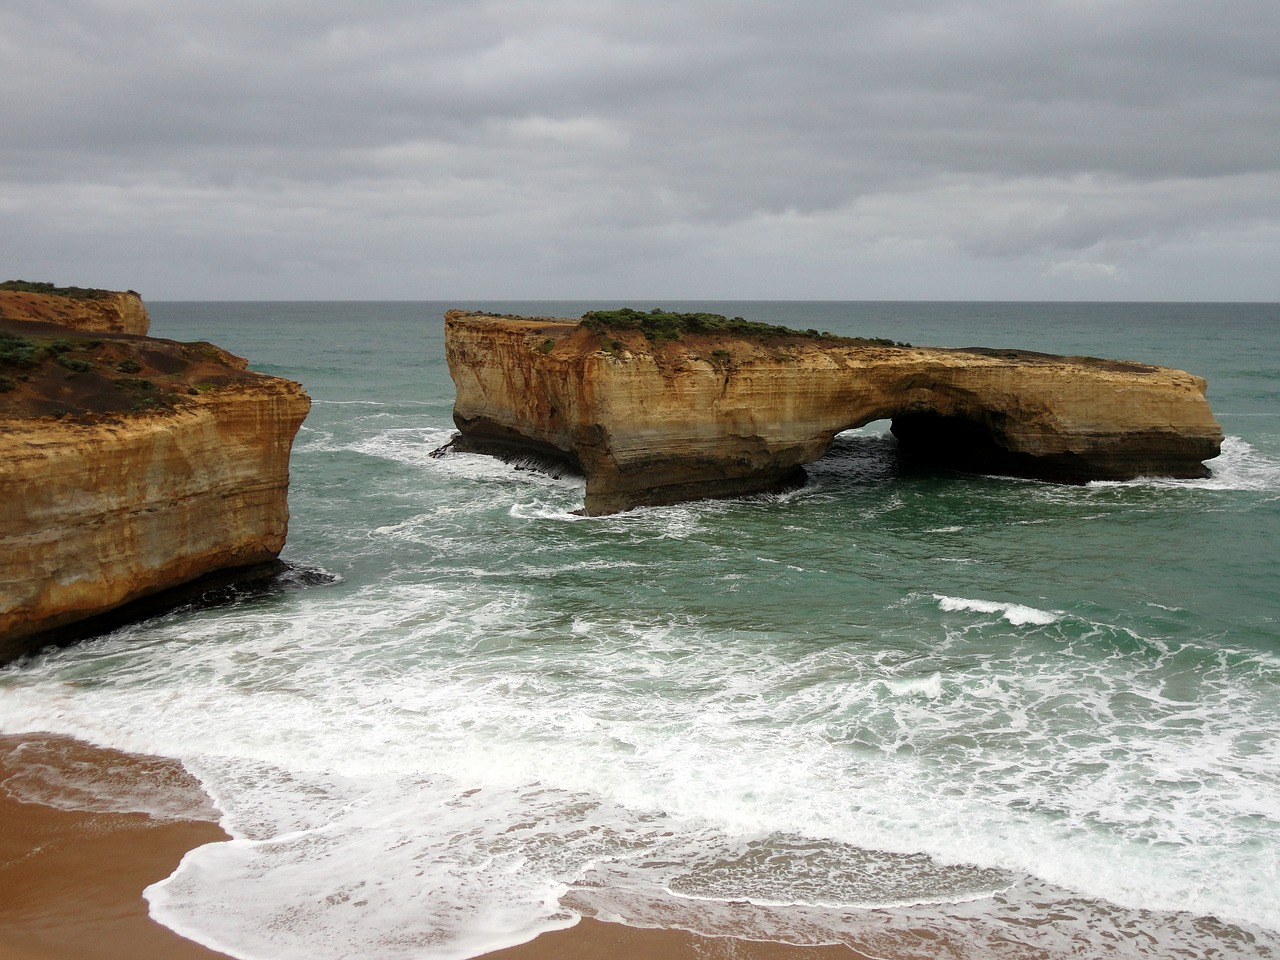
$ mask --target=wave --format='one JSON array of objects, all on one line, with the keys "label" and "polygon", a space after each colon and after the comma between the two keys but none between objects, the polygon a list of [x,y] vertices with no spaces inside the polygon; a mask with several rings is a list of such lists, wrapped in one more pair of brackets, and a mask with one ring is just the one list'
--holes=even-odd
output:
[{"label": "wave", "polygon": [[[468,579],[464,586],[381,583],[327,598],[326,591],[299,591],[271,609],[242,609],[213,621],[162,624],[100,644],[98,680],[84,651],[47,656],[0,704],[0,717],[120,738],[184,759],[217,804],[232,841],[192,852],[174,876],[147,890],[156,917],[191,938],[241,957],[465,957],[608,911],[640,924],[661,909],[665,924],[717,931],[716,901],[738,914],[737,934],[765,937],[782,926],[806,943],[875,927],[864,911],[901,910],[902,929],[936,929],[977,897],[992,920],[1013,922],[1036,946],[1062,923],[1028,924],[1072,903],[1071,935],[1085,937],[1099,910],[1116,910],[1132,957],[1168,956],[1139,932],[1182,922],[1150,913],[1174,909],[1278,919],[1261,870],[1240,868],[1274,802],[1258,793],[1268,771],[1260,740],[1252,760],[1240,743],[1263,715],[1241,692],[1215,706],[1166,688],[1188,674],[1212,684],[1227,667],[1169,652],[1166,660],[1072,649],[1077,617],[1014,603],[933,594],[937,608],[1031,626],[1039,649],[1012,652],[944,631],[927,654],[885,635],[877,645],[785,646],[772,635],[717,629],[693,620],[637,621],[632,611],[591,608],[550,623],[523,574],[513,583]],[[1167,780],[1154,807],[1130,773]],[[1045,896],[1021,895],[1025,876],[1056,884]],[[983,942],[968,957],[1027,955]],[[1231,956],[1203,930],[1185,942]],[[1081,896],[1107,896],[1116,906],[1082,906]],[[674,901],[703,898],[686,913]]]},{"label": "wave", "polygon": [[1096,481],[1089,483],[1087,487],[1160,487],[1219,491],[1280,492],[1280,461],[1260,451],[1252,444],[1238,436],[1229,436],[1224,439],[1219,457],[1206,462],[1212,474],[1206,479],[1176,479],[1153,477],[1143,477],[1128,481]]},{"label": "wave", "polygon": [[397,407],[406,406],[436,406],[437,404],[431,401],[423,401],[402,399],[393,401],[354,400],[331,400],[312,398],[312,405],[353,406]]},{"label": "wave", "polygon": [[1016,603],[989,601],[946,596],[935,594],[934,599],[938,601],[940,609],[947,612],[965,611],[988,614],[998,613],[1004,619],[1016,626],[1031,624],[1038,625],[1045,625],[1056,622],[1064,615],[1060,612],[1048,611]]}]

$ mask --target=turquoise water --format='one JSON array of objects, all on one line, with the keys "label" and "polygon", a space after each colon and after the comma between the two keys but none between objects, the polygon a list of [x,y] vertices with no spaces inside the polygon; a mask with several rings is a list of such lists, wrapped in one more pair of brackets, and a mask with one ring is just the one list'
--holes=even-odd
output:
[{"label": "turquoise water", "polygon": [[[1276,305],[824,303],[667,303],[662,306],[943,346],[1004,346],[1166,363],[1204,376],[1227,442],[1210,479],[1062,487],[1023,481],[900,471],[884,422],[850,432],[792,493],[580,519],[582,485],[473,455],[428,456],[451,437],[452,385],[443,361],[442,311],[454,306],[572,317],[603,303],[152,303],[154,336],[211,340],[305,386],[316,402],[294,450],[288,561],[336,580],[296,576],[272,593],[220,608],[180,612],[0,671],[0,731],[49,730],[136,752],[179,758],[203,783],[233,841],[200,849],[148,894],[157,919],[239,958],[467,957],[588,916],[798,943],[844,942],[905,956],[965,956],[1271,957],[1280,953],[1280,313]],[[171,816],[151,790],[134,796],[136,807]]]}]

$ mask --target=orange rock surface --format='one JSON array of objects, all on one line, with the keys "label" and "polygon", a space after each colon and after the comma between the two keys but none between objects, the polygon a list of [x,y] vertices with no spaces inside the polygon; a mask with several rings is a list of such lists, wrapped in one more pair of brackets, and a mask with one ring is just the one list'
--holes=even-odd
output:
[{"label": "orange rock surface", "polygon": [[21,291],[0,290],[0,319],[35,320],[54,323],[76,330],[95,332],[146,334],[149,329],[149,317],[141,296],[133,291],[113,292],[109,295],[93,299],[82,299]]},{"label": "orange rock surface", "polygon": [[648,341],[636,330],[601,337],[570,320],[512,318],[453,311],[446,314],[446,355],[457,393],[454,412],[459,448],[502,454],[556,456],[583,472],[586,480],[585,513],[598,514],[705,497],[733,496],[776,489],[803,477],[798,468],[823,456],[837,432],[889,418],[903,455],[933,465],[1070,482],[1143,476],[1200,477],[1209,473],[1203,462],[1219,454],[1222,435],[1205,399],[1206,382],[1186,372],[1136,363],[1005,351],[877,346],[803,336],[747,338],[722,334],[685,335],[676,341]]},{"label": "orange rock surface", "polygon": [[0,377],[0,664],[46,644],[77,638],[82,628],[130,604],[206,578],[274,561],[283,546],[288,522],[287,494],[291,445],[311,403],[298,383],[249,371],[243,360],[207,343],[186,344],[123,333],[89,333],[32,321],[0,321],[9,352]]},{"label": "orange rock surface", "polygon": [[179,408],[93,422],[30,420],[0,423],[0,490],[4,490],[4,520],[0,527],[0,661],[22,651],[30,638],[216,571],[274,560],[284,545],[288,519],[286,498],[290,444],[310,405],[297,383],[265,378],[212,391]]}]

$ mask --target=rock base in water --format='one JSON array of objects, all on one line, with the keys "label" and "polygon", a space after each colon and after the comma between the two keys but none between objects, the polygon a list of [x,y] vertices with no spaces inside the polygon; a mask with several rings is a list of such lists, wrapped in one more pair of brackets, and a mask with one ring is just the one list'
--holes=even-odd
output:
[{"label": "rock base in water", "polygon": [[243,360],[207,343],[185,344],[126,333],[84,332],[42,322],[0,320],[0,662],[107,623],[119,623],[119,610],[143,611],[147,600],[213,575],[242,573],[274,562],[283,546],[288,524],[287,494],[291,445],[311,403],[297,383],[251,372]]},{"label": "rock base in water", "polygon": [[651,339],[638,329],[599,330],[571,320],[507,317],[452,311],[446,314],[446,355],[457,392],[454,414],[462,448],[512,455],[558,456],[586,476],[585,513],[605,514],[641,506],[772,491],[795,482],[797,469],[822,457],[837,433],[877,420],[891,419],[903,457],[930,465],[1075,483],[1146,476],[1203,477],[1209,473],[1204,461],[1218,455],[1223,435],[1205,400],[1206,381],[1185,372],[1138,363],[1005,350],[919,348],[771,330],[764,335],[686,330],[674,339]]}]

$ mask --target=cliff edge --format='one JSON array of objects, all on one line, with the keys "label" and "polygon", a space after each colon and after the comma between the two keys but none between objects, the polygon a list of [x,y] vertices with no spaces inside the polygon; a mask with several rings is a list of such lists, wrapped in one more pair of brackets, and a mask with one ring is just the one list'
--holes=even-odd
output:
[{"label": "cliff edge", "polygon": [[44,321],[77,330],[96,332],[114,332],[146,335],[149,329],[149,316],[140,295],[134,291],[112,291],[93,288],[58,287],[51,283],[31,282],[17,280],[0,283],[0,319]]},{"label": "cliff edge", "polygon": [[1072,483],[1152,476],[1207,477],[1204,461],[1218,455],[1223,435],[1205,400],[1206,382],[1186,372],[1132,362],[1058,356],[1011,350],[926,348],[805,333],[760,325],[693,321],[680,329],[544,318],[504,317],[454,310],[445,315],[447,362],[457,390],[454,411],[458,449],[514,456],[556,457],[583,473],[586,480],[585,513],[598,514],[700,498],[734,496],[780,489],[803,478],[802,465],[821,458],[838,432],[889,418],[902,456],[930,465]]},{"label": "cliff edge", "polygon": [[297,383],[248,371],[245,361],[207,343],[182,343],[125,333],[74,330],[41,321],[0,319],[0,663],[51,644],[98,632],[114,614],[211,576],[246,570],[275,560],[284,544],[287,527],[288,466],[292,443],[311,403]]}]

